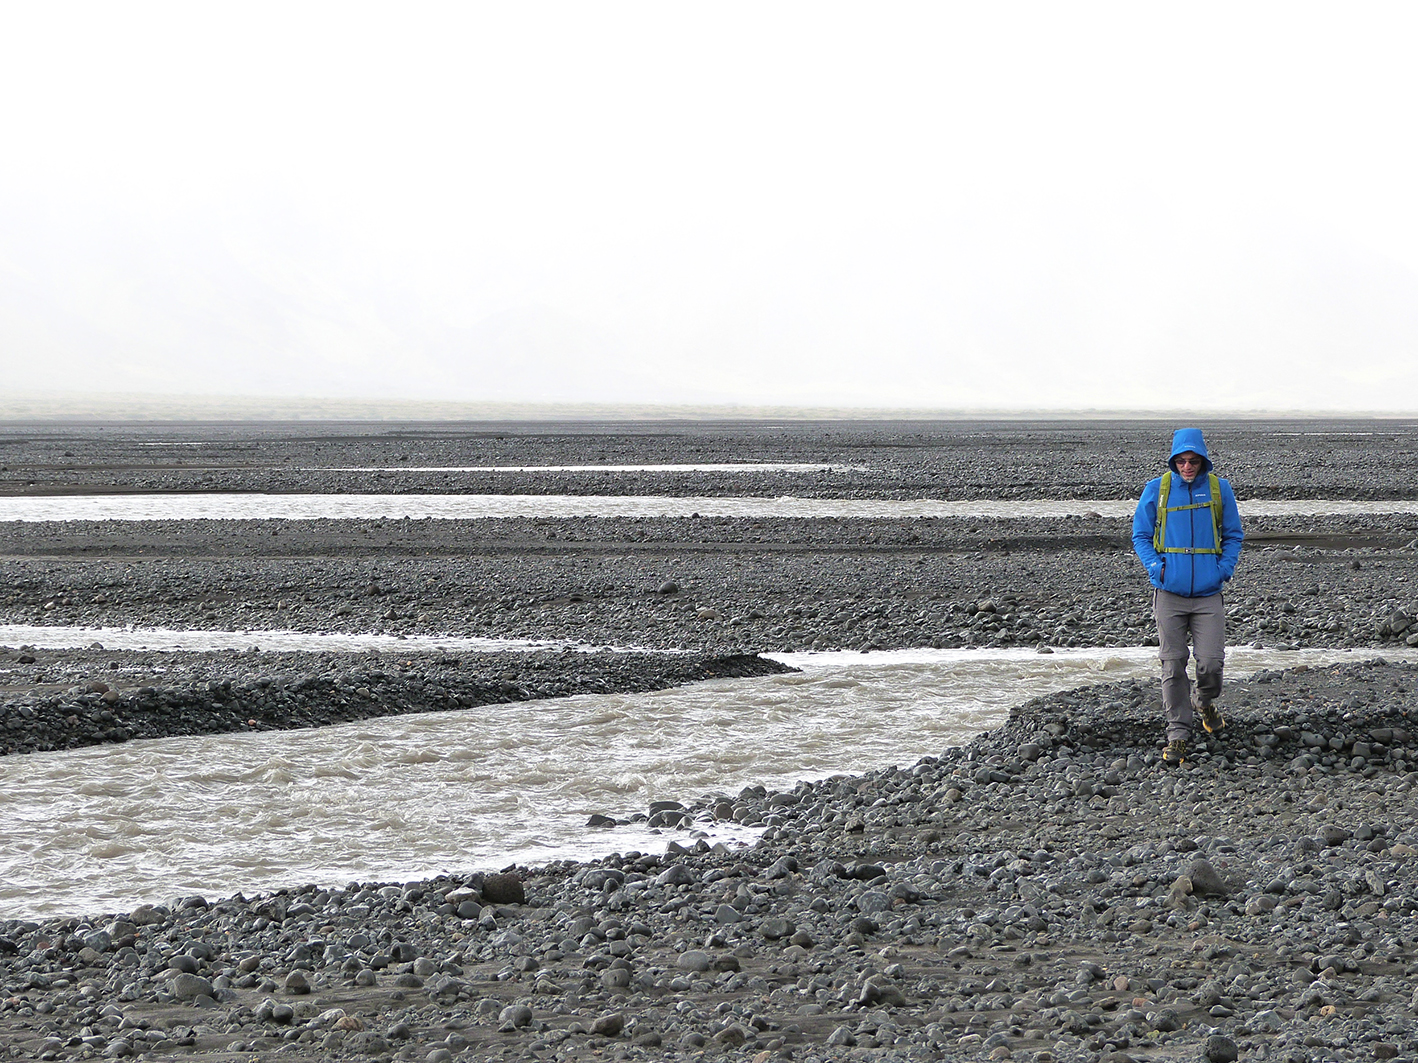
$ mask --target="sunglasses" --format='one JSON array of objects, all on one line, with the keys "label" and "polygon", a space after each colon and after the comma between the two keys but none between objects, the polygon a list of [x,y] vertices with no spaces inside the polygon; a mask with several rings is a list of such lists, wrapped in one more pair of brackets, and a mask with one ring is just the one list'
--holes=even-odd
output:
[{"label": "sunglasses", "polygon": [[1178,466],[1199,466],[1205,462],[1201,457],[1179,457],[1175,459]]}]

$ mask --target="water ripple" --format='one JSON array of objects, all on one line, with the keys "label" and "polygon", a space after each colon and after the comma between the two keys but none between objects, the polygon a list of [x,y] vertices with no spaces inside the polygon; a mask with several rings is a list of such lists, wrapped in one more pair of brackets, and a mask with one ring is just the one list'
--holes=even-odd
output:
[{"label": "water ripple", "polygon": [[[641,825],[594,833],[584,827],[588,814],[643,811],[651,800],[728,794],[754,782],[785,789],[801,779],[912,762],[999,724],[1012,705],[1039,694],[1098,681],[1156,674],[1155,650],[1064,650],[1049,656],[1016,651],[942,651],[776,655],[804,672],[742,680],[716,680],[670,690],[630,695],[588,695],[512,706],[491,721],[465,710],[381,719],[320,729],[169,739],[0,758],[0,918],[122,910],[188,893],[258,892],[307,882],[403,881],[431,874],[637,849],[659,851],[676,832],[649,832]],[[1259,668],[1355,659],[1364,655],[1338,651],[1232,651],[1231,676]],[[751,837],[743,828],[719,827],[724,836]]]}]

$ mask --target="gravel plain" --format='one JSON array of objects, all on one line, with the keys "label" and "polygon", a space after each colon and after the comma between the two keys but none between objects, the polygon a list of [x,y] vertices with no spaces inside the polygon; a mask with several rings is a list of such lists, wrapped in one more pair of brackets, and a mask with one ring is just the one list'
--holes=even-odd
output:
[{"label": "gravel plain", "polygon": [[[665,854],[622,853],[591,864],[477,869],[441,880],[296,889],[262,897],[176,897],[167,905],[39,922],[0,921],[0,1051],[12,1059],[769,1059],[1302,1060],[1417,1058],[1418,892],[1414,887],[1417,674],[1402,664],[1361,664],[1268,673],[1226,687],[1227,728],[1173,773],[1160,767],[1156,683],[1088,687],[1019,705],[1003,728],[909,766],[643,810],[675,840]],[[213,703],[264,707],[263,726],[305,726],[376,706],[396,712],[623,684],[667,685],[721,669],[767,667],[754,652],[815,647],[1143,645],[1151,636],[1145,588],[1121,521],[750,521],[713,518],[651,521],[303,522],[0,525],[0,622],[492,635],[685,650],[607,662],[606,655],[441,655],[333,666],[328,655],[9,650],[0,655],[6,742],[20,752],[40,706],[65,742],[125,740],[141,699],[173,705],[181,727],[211,717]],[[783,494],[860,497],[1130,497],[1160,466],[1170,424],[406,426],[6,426],[0,430],[0,493],[160,490],[465,490]],[[1413,517],[1254,520],[1228,604],[1232,640],[1279,646],[1397,647],[1418,641]],[[1207,429],[1214,452],[1242,498],[1403,498],[1418,429],[1400,422],[1234,422]],[[336,467],[744,461],[834,462],[850,469],[815,474],[537,474],[339,473]],[[767,828],[752,849],[712,848],[694,837],[696,823],[727,817]]]}]

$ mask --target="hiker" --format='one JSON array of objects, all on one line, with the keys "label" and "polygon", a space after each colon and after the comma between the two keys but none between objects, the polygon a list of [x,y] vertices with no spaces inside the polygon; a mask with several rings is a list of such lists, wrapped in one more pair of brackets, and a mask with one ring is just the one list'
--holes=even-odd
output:
[{"label": "hiker", "polygon": [[[1214,734],[1226,724],[1215,702],[1221,691],[1225,646],[1225,609],[1221,587],[1232,577],[1241,552],[1243,533],[1234,493],[1228,481],[1214,475],[1201,429],[1185,428],[1175,431],[1167,471],[1147,483],[1135,511],[1132,534],[1134,549],[1147,571],[1153,589],[1153,609],[1158,631],[1166,732],[1163,763],[1178,767],[1184,760],[1195,712],[1206,732]],[[1194,690],[1187,673],[1188,635],[1196,658]]]}]

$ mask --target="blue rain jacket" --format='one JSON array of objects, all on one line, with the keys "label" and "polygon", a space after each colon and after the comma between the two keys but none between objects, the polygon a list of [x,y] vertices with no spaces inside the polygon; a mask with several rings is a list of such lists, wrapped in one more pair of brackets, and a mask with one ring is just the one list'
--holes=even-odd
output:
[{"label": "blue rain jacket", "polygon": [[[1152,586],[1184,597],[1205,597],[1219,592],[1224,582],[1232,578],[1239,559],[1244,536],[1233,490],[1226,479],[1219,479],[1222,506],[1220,523],[1220,554],[1159,553],[1154,545],[1161,476],[1146,484],[1134,515],[1132,539],[1135,551],[1147,571]],[[1200,429],[1186,428],[1176,431],[1168,463],[1172,471],[1167,508],[1211,502],[1210,473],[1213,467]],[[1216,547],[1212,508],[1207,505],[1168,514],[1164,546],[1200,548]],[[1203,468],[1188,485],[1174,464],[1178,454],[1191,451],[1203,457]]]}]

